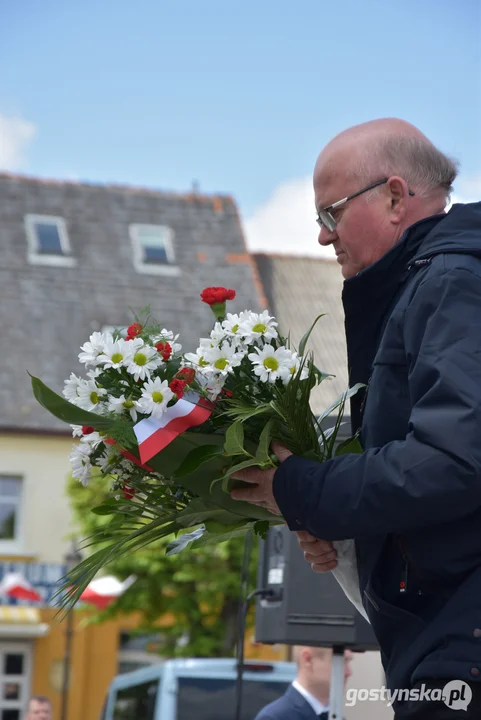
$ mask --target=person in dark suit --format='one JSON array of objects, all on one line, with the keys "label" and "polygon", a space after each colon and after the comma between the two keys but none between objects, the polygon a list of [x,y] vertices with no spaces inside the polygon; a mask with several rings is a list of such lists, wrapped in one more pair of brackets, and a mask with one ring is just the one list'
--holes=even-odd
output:
[{"label": "person in dark suit", "polygon": [[[315,720],[319,717],[323,720],[328,719],[331,672],[331,663],[332,651],[328,648],[297,646],[294,649],[294,659],[297,665],[297,672],[296,679],[288,688],[284,695],[268,705],[260,711],[254,720]],[[352,659],[352,651],[346,650],[345,655],[344,677],[346,682],[352,673],[350,664]]]}]

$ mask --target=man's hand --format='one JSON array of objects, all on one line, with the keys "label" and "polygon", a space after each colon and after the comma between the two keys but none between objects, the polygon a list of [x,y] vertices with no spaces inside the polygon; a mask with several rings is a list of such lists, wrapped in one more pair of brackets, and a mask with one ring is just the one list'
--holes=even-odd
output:
[{"label": "man's hand", "polygon": [[[234,473],[230,476],[236,479],[252,484],[252,487],[235,489],[231,491],[231,497],[236,500],[242,500],[265,508],[274,514],[281,515],[281,513],[273,495],[273,480],[276,469],[263,470],[256,468],[249,468]],[[277,443],[272,443],[272,449],[281,463],[293,453]]]},{"label": "man's hand", "polygon": [[337,554],[331,542],[316,538],[305,531],[296,532],[301,549],[304,551],[304,556],[307,562],[311,563],[311,569],[315,572],[327,572],[334,569],[337,565]]}]

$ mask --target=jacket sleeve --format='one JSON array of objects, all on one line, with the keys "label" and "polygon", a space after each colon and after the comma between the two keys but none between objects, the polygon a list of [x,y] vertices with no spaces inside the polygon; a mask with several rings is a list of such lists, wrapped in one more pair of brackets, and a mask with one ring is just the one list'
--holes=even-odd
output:
[{"label": "jacket sleeve", "polygon": [[405,313],[404,337],[408,368],[408,382],[412,409],[406,439],[370,449],[359,455],[350,454],[331,459],[322,464],[293,456],[286,459],[275,473],[273,491],[277,502],[291,531],[303,529],[326,540],[339,540],[374,534],[403,533],[431,525],[453,521],[469,514],[481,506],[481,278],[467,269],[455,268],[425,279],[414,293]]}]

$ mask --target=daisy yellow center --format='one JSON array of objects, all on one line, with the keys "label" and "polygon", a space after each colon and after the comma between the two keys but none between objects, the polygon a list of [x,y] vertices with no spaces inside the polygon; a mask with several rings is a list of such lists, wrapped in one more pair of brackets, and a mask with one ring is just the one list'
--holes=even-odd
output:
[{"label": "daisy yellow center", "polygon": [[123,406],[128,409],[132,408],[134,405],[133,401],[129,400],[127,400],[123,402]]},{"label": "daisy yellow center", "polygon": [[134,355],[134,361],[138,366],[142,366],[146,364],[147,360],[147,358],[145,354],[140,352]]},{"label": "daisy yellow center", "polygon": [[99,397],[97,393],[97,392],[94,391],[90,393],[90,400],[93,404],[97,404],[99,401]]},{"label": "daisy yellow center", "polygon": [[296,370],[296,366],[292,366],[290,369],[290,374],[293,375],[294,375],[294,374]]},{"label": "daisy yellow center", "polygon": [[209,363],[206,361],[205,360],[203,356],[202,355],[199,359],[198,363],[200,367],[206,367]]},{"label": "daisy yellow center", "polygon": [[265,324],[261,323],[257,323],[252,327],[253,332],[259,333],[263,333],[267,330],[267,326]]},{"label": "daisy yellow center", "polygon": [[273,357],[268,357],[264,359],[263,363],[265,368],[269,370],[274,371],[278,369],[279,365],[278,361]]},{"label": "daisy yellow center", "polygon": [[118,363],[122,361],[123,360],[123,356],[121,353],[117,352],[111,356],[112,363]]},{"label": "daisy yellow center", "polygon": [[232,332],[234,333],[238,333],[237,332],[239,328],[239,325],[237,324],[235,324],[232,328]]},{"label": "daisy yellow center", "polygon": [[154,391],[152,394],[152,398],[153,402],[158,403],[162,403],[162,402],[164,398],[163,394],[159,391]]},{"label": "daisy yellow center", "polygon": [[219,359],[215,361],[214,366],[216,369],[223,370],[226,368],[229,363],[227,359],[225,358],[219,358]]}]

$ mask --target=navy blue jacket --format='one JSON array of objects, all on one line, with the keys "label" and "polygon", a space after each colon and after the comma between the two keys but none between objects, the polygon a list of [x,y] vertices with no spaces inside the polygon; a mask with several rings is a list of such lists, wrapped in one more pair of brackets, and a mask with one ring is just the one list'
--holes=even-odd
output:
[{"label": "navy blue jacket", "polygon": [[379,643],[389,689],[411,687],[416,681],[432,677],[481,681],[481,203],[454,206],[449,213],[430,217],[411,226],[397,245],[372,266],[344,283],[343,298],[351,386],[355,381],[369,384],[362,404],[357,396],[352,403],[353,430],[360,427],[364,454],[340,456],[321,464],[292,455],[274,473],[274,495],[291,531],[302,529],[328,541],[355,538],[363,603]]},{"label": "navy blue jacket", "polygon": [[283,696],[268,705],[260,711],[254,720],[316,720],[318,717],[311,706],[301,694],[290,684]]}]

